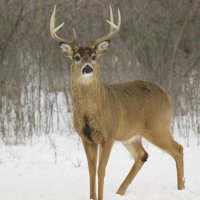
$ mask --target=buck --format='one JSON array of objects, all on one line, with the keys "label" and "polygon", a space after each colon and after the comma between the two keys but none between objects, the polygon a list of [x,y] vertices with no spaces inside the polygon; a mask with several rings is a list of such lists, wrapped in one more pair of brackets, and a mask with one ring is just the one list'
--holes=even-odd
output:
[{"label": "buck", "polygon": [[100,67],[98,61],[98,57],[106,53],[110,45],[110,40],[118,34],[120,28],[121,20],[120,12],[118,9],[118,24],[114,23],[112,10],[110,6],[110,21],[107,20],[110,26],[110,33],[91,42],[90,45],[78,47],[76,41],[76,34],[73,28],[73,36],[71,42],[60,37],[55,33],[65,24],[63,23],[57,27],[55,25],[55,19],[56,5],[50,20],[50,29],[52,38],[57,41],[64,55],[72,59],[71,72],[71,81],[73,113],[73,120],[75,129],[81,138],[87,158],[90,178],[90,199],[96,200],[96,173],[98,170],[98,200],[103,200],[103,191],[106,166],[109,158],[114,141],[120,141],[133,156],[135,161],[130,171],[118,190],[116,194],[124,195],[127,188],[148,158],[148,154],[142,146],[141,138],[145,138],[153,144],[170,154],[176,162],[178,189],[180,190],[184,189],[183,147],[174,140],[171,133],[172,104],[171,99],[167,92],[161,87],[153,83],[145,81],[136,81],[110,85],[103,83],[100,74]]}]

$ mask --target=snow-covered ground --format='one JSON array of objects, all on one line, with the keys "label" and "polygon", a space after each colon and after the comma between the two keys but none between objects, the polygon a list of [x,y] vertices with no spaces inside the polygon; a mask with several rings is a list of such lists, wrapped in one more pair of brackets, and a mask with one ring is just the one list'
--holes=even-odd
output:
[{"label": "snow-covered ground", "polygon": [[[72,136],[51,134],[48,136],[43,136],[39,138],[33,138],[33,142],[24,146],[6,146],[0,143],[0,200],[80,200],[89,199],[89,180],[86,159],[82,145],[76,135]],[[120,143],[116,143],[113,148],[107,169],[104,193],[105,200],[152,200],[200,200],[200,147],[191,141],[190,147],[184,147],[185,157],[185,169],[186,189],[182,191],[177,191],[176,176],[176,172],[175,163],[169,155],[148,143],[144,141],[144,145],[149,154],[149,159],[134,180],[123,197],[115,194],[119,186],[127,174],[132,165],[133,160],[127,151]],[[176,139],[185,146],[184,141],[180,138]]]}]

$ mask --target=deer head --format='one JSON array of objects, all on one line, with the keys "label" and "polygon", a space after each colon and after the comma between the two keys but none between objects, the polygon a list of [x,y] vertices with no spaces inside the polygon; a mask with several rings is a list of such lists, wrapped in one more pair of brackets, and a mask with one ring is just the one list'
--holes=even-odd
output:
[{"label": "deer head", "polygon": [[63,23],[56,27],[55,23],[55,19],[56,7],[55,5],[50,21],[50,29],[52,38],[59,42],[59,45],[62,51],[65,56],[71,58],[72,62],[72,81],[77,81],[83,84],[87,84],[92,82],[94,80],[100,79],[99,66],[98,61],[97,63],[97,58],[105,53],[106,53],[109,48],[110,42],[111,39],[116,36],[120,28],[121,21],[121,17],[119,9],[118,10],[118,23],[116,26],[114,23],[112,9],[110,5],[110,20],[111,21],[107,20],[110,26],[110,33],[93,41],[89,45],[85,46],[78,47],[76,41],[77,37],[76,36],[75,30],[73,28],[73,36],[71,41],[69,41],[60,37],[56,34],[59,29],[65,24]]}]

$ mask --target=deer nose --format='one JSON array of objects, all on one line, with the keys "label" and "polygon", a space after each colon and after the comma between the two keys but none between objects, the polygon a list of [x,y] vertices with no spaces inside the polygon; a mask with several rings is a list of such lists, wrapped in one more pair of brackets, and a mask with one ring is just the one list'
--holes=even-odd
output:
[{"label": "deer nose", "polygon": [[91,66],[87,64],[87,66],[86,64],[82,70],[82,73],[85,74],[90,74],[93,70]]}]

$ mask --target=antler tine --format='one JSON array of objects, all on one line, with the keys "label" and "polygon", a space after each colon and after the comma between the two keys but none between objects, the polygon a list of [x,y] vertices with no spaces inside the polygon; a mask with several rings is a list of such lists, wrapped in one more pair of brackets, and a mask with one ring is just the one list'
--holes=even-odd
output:
[{"label": "antler tine", "polygon": [[108,19],[107,22],[109,23],[110,27],[110,33],[105,36],[104,36],[100,38],[99,38],[92,43],[92,45],[96,45],[104,41],[109,40],[116,36],[119,31],[121,23],[121,15],[119,9],[118,10],[118,22],[117,26],[115,23],[114,25],[113,14],[112,9],[110,5],[110,22]]},{"label": "antler tine", "polygon": [[72,44],[76,44],[77,37],[74,27],[73,30],[73,36],[71,42]]},{"label": "antler tine", "polygon": [[118,33],[121,23],[121,16],[119,8],[118,10],[118,25],[116,25],[111,21],[107,20],[107,21],[111,26],[114,30],[115,29],[113,32],[117,30]]},{"label": "antler tine", "polygon": [[58,36],[56,33],[59,29],[61,29],[62,26],[63,28],[64,23],[63,23],[56,27],[55,22],[56,5],[55,4],[53,12],[50,19],[50,29],[52,38],[59,42],[69,43],[68,41]]},{"label": "antler tine", "polygon": [[[114,25],[113,13],[111,5],[109,5],[110,13],[110,20]],[[110,33],[113,32],[113,28],[114,27],[110,26]]]},{"label": "antler tine", "polygon": [[121,25],[121,14],[119,8],[118,10],[118,25],[119,29]]}]

